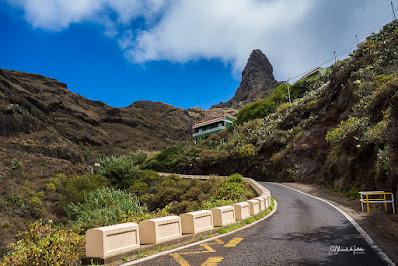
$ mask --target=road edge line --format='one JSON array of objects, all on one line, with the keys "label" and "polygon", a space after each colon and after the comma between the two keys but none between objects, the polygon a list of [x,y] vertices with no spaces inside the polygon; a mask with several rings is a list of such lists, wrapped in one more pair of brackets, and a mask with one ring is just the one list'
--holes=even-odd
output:
[{"label": "road edge line", "polygon": [[335,209],[339,212],[349,221],[365,240],[371,247],[384,261],[390,265],[396,265],[388,256],[376,243],[364,229],[346,212],[340,208],[330,201],[313,195],[307,193],[291,187],[284,184],[278,183],[274,183],[285,187],[295,191],[304,195],[308,196],[326,203]]},{"label": "road edge line", "polygon": [[196,242],[195,242],[179,247],[169,250],[163,251],[147,257],[136,260],[122,264],[119,265],[122,266],[128,266],[133,265],[147,261],[155,258],[173,253],[183,249],[189,248],[193,246],[205,243],[216,239],[230,235],[248,228],[257,224],[258,223],[263,221],[267,219],[273,215],[277,210],[278,209],[278,205],[277,201],[273,198],[274,202],[274,207],[272,211],[267,215],[259,220],[239,228],[233,231],[206,239]]}]

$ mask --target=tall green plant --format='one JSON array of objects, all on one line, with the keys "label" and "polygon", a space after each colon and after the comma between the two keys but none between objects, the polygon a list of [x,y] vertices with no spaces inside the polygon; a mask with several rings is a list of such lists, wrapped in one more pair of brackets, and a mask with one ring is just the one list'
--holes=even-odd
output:
[{"label": "tall green plant", "polygon": [[136,158],[129,156],[111,156],[100,160],[100,166],[99,173],[108,179],[111,184],[117,188],[124,189],[128,188],[134,179],[140,174],[140,170]]},{"label": "tall green plant", "polygon": [[72,227],[78,232],[83,232],[90,228],[115,224],[123,220],[127,216],[141,215],[146,211],[146,207],[141,205],[137,198],[123,191],[109,188],[101,188],[88,193],[83,202],[75,204],[73,203],[67,207],[67,211],[68,215],[72,221]]}]

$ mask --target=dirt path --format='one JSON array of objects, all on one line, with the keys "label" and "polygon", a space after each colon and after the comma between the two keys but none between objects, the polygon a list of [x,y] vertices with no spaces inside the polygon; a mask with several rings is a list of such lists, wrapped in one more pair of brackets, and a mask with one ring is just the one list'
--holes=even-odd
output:
[{"label": "dirt path", "polygon": [[398,214],[390,214],[380,211],[370,214],[363,212],[361,212],[359,200],[353,200],[349,199],[341,193],[336,192],[314,185],[295,183],[284,183],[284,184],[309,194],[323,198],[334,202],[339,207],[345,211],[366,231],[383,251],[396,263],[398,263]]}]

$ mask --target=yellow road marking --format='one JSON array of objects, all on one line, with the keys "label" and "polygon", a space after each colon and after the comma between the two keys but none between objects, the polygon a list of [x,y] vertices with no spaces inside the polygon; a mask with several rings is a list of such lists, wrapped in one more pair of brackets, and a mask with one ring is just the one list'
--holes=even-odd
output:
[{"label": "yellow road marking", "polygon": [[[222,244],[226,243],[223,240],[219,239],[215,239],[215,243],[208,243],[200,244],[201,247],[205,249],[206,250],[201,250],[188,252],[174,253],[170,254],[170,256],[181,266],[190,266],[190,264],[180,255],[207,253],[213,253],[217,251],[211,247],[210,244]],[[206,261],[201,264],[201,266],[217,266],[224,258],[219,256],[215,256],[213,257],[209,257]],[[229,248],[233,248],[237,246],[244,238],[234,238],[230,240],[224,245],[224,247]]]},{"label": "yellow road marking", "polygon": [[173,257],[176,262],[181,266],[190,266],[190,265],[180,254],[176,253],[169,254],[171,255],[169,256]]},{"label": "yellow road marking", "polygon": [[232,248],[237,246],[244,238],[234,238],[229,241],[228,242],[228,243],[223,246],[227,248]]},{"label": "yellow road marking", "polygon": [[211,244],[201,244],[199,245],[205,249],[205,250],[190,251],[186,252],[180,252],[179,254],[187,255],[188,254],[192,254],[209,253],[213,253],[217,251],[213,249],[210,245]]},{"label": "yellow road marking", "polygon": [[212,257],[208,258],[205,262],[200,265],[202,266],[217,266],[223,259],[223,257],[222,257],[216,256],[218,257]]},{"label": "yellow road marking", "polygon": [[224,244],[224,241],[221,239],[215,239],[215,242],[218,244]]},{"label": "yellow road marking", "polygon": [[209,252],[216,252],[216,250],[215,250],[208,244],[199,244]]}]

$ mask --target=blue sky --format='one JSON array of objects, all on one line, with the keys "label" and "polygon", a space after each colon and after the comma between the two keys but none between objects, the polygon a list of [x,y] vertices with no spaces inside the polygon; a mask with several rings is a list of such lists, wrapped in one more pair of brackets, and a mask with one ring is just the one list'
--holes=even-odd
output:
[{"label": "blue sky", "polygon": [[101,100],[112,106],[123,107],[137,100],[161,101],[178,107],[187,108],[195,106],[206,108],[221,101],[225,101],[232,97],[239,83],[241,72],[252,49],[261,48],[274,66],[275,77],[279,80],[284,80],[315,66],[331,55],[334,50],[341,51],[353,44],[356,32],[361,39],[373,31],[377,31],[383,23],[391,19],[388,0],[355,0],[350,1],[304,0],[197,0],[69,0],[0,0],[0,35],[4,37],[0,44],[0,68],[37,73],[57,79],[68,84],[70,90],[93,100]]}]

